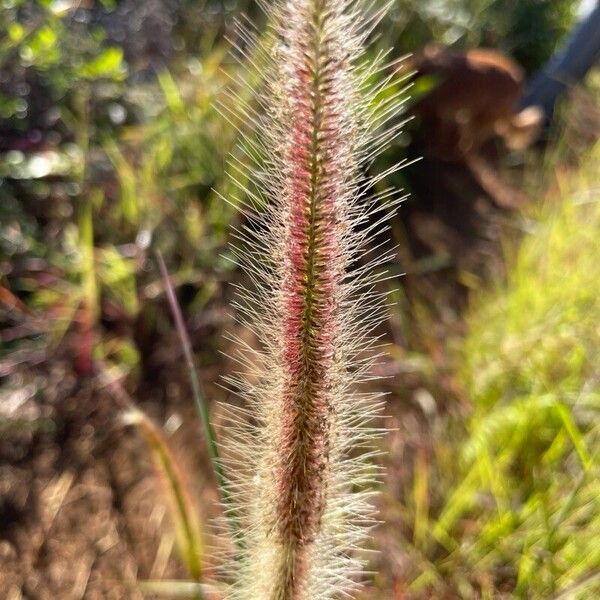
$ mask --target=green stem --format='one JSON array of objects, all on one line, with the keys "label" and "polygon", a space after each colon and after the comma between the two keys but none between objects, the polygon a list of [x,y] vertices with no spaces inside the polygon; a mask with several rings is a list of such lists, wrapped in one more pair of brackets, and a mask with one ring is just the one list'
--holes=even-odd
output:
[{"label": "green stem", "polygon": [[211,422],[207,405],[195,364],[191,344],[184,321],[183,316],[174,291],[169,273],[161,253],[157,251],[156,255],[165,287],[165,291],[180,341],[189,375],[193,398],[196,408],[201,420],[206,443],[216,481],[220,499],[225,508],[226,516],[238,550],[242,549],[242,543],[239,535],[240,531],[240,525],[238,515],[233,509],[233,503],[232,494],[221,462],[216,434]]}]

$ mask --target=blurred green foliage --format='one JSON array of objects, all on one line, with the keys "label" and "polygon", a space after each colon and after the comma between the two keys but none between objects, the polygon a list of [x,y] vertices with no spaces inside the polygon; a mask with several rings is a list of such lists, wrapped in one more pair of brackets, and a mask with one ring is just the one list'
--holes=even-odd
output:
[{"label": "blurred green foliage", "polygon": [[85,20],[78,16],[77,3],[52,1],[10,0],[0,5],[0,17],[7,27],[0,41],[0,67],[3,75],[0,85],[2,96],[0,111],[3,118],[2,129],[12,129],[23,134],[31,133],[31,129],[50,126],[61,118],[61,112],[73,110],[73,98],[82,86],[93,86],[94,95],[108,99],[121,96],[124,90],[123,83],[127,74],[127,67],[123,59],[123,49],[107,41],[106,31],[99,27],[89,27]]},{"label": "blurred green foliage", "polygon": [[511,55],[530,73],[540,69],[575,22],[577,4],[569,0],[437,0],[427,2],[416,0],[397,0],[394,4],[388,20],[384,25],[386,32],[383,38],[383,44],[392,44],[402,53],[416,52],[428,42],[434,41],[447,45],[455,45],[462,48],[487,47],[497,48]]},{"label": "blurred green foliage", "polygon": [[485,44],[494,46],[510,54],[531,74],[542,66],[574,24],[576,13],[576,4],[570,0],[538,0],[531,2],[525,2],[518,0],[495,0],[484,13],[485,19],[483,38]]},{"label": "blurred green foliage", "polygon": [[[473,408],[466,424],[451,418],[444,422],[444,431],[434,443],[432,461],[415,465],[413,499],[406,499],[406,522],[413,524],[413,542],[405,541],[412,559],[413,576],[408,588],[410,598],[452,597],[481,598],[511,597],[536,599],[563,598],[586,600],[600,596],[600,548],[596,540],[600,530],[600,430],[598,426],[600,366],[600,316],[598,242],[600,234],[600,205],[597,182],[600,147],[598,143],[579,169],[556,175],[555,190],[528,221],[525,237],[512,257],[507,258],[507,281],[496,281],[494,289],[476,297],[467,318],[468,334],[459,347],[460,373]],[[417,493],[420,488],[430,491],[430,496]]]},{"label": "blurred green foliage", "polygon": [[[470,438],[463,449],[464,462],[480,467],[478,496],[473,505],[483,529],[477,532],[479,546],[489,553],[485,560],[494,568],[513,568],[518,597],[547,598],[560,592],[573,599],[595,597],[600,594],[600,581],[590,577],[600,570],[600,548],[596,541],[600,528],[600,488],[598,484],[600,440],[598,426],[600,366],[600,299],[596,291],[600,283],[600,265],[598,258],[600,227],[600,203],[597,191],[597,171],[600,160],[600,147],[598,143],[579,171],[557,176],[557,195],[544,206],[513,261],[509,262],[507,286],[478,301],[470,319],[470,331],[464,347],[467,388],[477,409],[470,427]],[[487,471],[480,468],[485,462],[492,467]],[[485,508],[485,495],[491,503]]]},{"label": "blurred green foliage", "polygon": [[[152,314],[152,302],[162,290],[153,267],[152,248],[163,250],[178,285],[194,292],[187,302],[198,311],[216,293],[221,273],[231,267],[219,256],[233,211],[214,190],[229,194],[224,167],[235,140],[234,128],[214,109],[235,68],[226,64],[229,45],[213,36],[200,57],[186,56],[184,62],[174,58],[173,72],[161,63],[149,69],[145,57],[133,57],[127,64],[123,51],[99,25],[91,25],[92,13],[68,2],[5,2],[0,9],[10,26],[0,52],[6,117],[0,124],[4,154],[0,154],[0,256],[1,276],[9,276],[10,288],[34,310],[54,314],[45,337],[34,336],[36,344],[59,343],[67,332],[74,330],[85,353],[93,345],[96,358],[128,359],[125,369],[135,367],[139,356],[132,339],[111,333],[129,327],[143,310]],[[12,342],[3,350],[10,352],[15,348]],[[92,330],[95,343],[88,341]]]},{"label": "blurred green foliage", "polygon": [[[6,25],[0,36],[0,215],[2,219],[0,251],[5,257],[0,275],[10,275],[10,288],[39,310],[53,310],[60,316],[57,339],[79,320],[92,318],[91,313],[81,317],[81,306],[95,306],[95,323],[130,320],[151,305],[142,295],[156,295],[151,249],[160,248],[179,286],[191,293],[189,304],[198,310],[217,293],[220,274],[228,263],[219,257],[233,212],[218,194],[231,195],[224,173],[227,158],[235,143],[234,128],[214,108],[237,68],[228,57],[228,45],[222,37],[232,28],[232,16],[243,10],[256,20],[261,19],[256,3],[245,0],[222,2],[216,0],[168,2],[152,0],[142,5],[128,0],[79,3],[71,0],[1,0],[0,21]],[[394,54],[417,50],[430,39],[450,43],[475,44],[484,41],[492,28],[499,40],[510,45],[534,18],[536,35],[547,43],[535,59],[543,62],[560,32],[570,25],[569,10],[532,0],[508,7],[507,0],[446,0],[427,3],[399,0],[381,27],[380,44],[394,47]],[[89,214],[93,261],[82,255],[82,214]],[[47,271],[62,284],[41,285]],[[382,160],[395,160],[390,154],[401,150],[397,143]],[[83,299],[85,289],[95,291],[96,298]],[[97,285],[89,285],[91,268]]]}]

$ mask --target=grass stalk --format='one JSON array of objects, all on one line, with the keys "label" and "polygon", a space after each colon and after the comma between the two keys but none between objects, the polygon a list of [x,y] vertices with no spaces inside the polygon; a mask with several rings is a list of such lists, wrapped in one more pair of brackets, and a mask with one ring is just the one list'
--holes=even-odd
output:
[{"label": "grass stalk", "polygon": [[400,197],[387,190],[374,197],[369,196],[389,171],[369,179],[364,172],[364,164],[396,136],[401,126],[387,119],[397,116],[400,102],[375,76],[384,63],[364,61],[363,46],[384,11],[360,0],[299,0],[274,2],[268,9],[269,30],[260,39],[262,53],[251,48],[246,55],[263,75],[257,111],[246,105],[239,107],[245,121],[252,124],[256,138],[242,134],[246,163],[237,164],[232,178],[242,194],[244,222],[235,233],[238,245],[231,250],[235,261],[244,269],[252,285],[238,287],[237,313],[240,323],[255,334],[258,344],[250,345],[240,338],[236,357],[243,370],[226,379],[245,401],[238,411],[232,407],[231,468],[227,470],[236,491],[234,502],[243,519],[244,555],[230,568],[236,579],[230,600],[323,600],[352,595],[360,586],[355,575],[362,572],[364,560],[354,551],[365,543],[372,522],[369,489],[375,476],[368,460],[380,431],[372,425],[381,406],[379,393],[359,390],[370,379],[377,355],[372,331],[387,318],[385,292],[377,290],[384,276],[378,268],[392,258],[389,252],[369,256],[371,239]]},{"label": "grass stalk", "polygon": [[239,533],[240,527],[237,515],[232,504],[232,494],[221,461],[216,433],[210,419],[210,415],[196,367],[191,342],[184,321],[181,309],[177,300],[168,270],[161,253],[157,251],[156,255],[165,290],[166,295],[178,335],[188,372],[194,403],[202,424],[204,436],[220,498],[225,511],[234,541],[238,547],[241,543]]},{"label": "grass stalk", "polygon": [[[124,417],[126,423],[135,426],[150,449],[156,472],[166,491],[165,496],[168,498],[174,523],[177,542],[182,557],[187,569],[194,581],[199,582],[202,574],[202,567],[203,547],[201,534],[191,499],[176,460],[159,428],[141,410],[131,407]],[[200,600],[204,597],[199,589],[195,589],[195,597]]]}]

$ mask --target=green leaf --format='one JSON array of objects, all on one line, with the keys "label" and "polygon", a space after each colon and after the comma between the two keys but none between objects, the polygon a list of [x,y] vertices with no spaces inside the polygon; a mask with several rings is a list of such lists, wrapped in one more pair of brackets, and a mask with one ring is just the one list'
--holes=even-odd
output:
[{"label": "green leaf", "polygon": [[85,79],[92,80],[106,78],[117,80],[122,80],[126,74],[126,67],[123,58],[123,50],[120,48],[112,47],[105,50],[98,56],[81,67],[78,74]]},{"label": "green leaf", "polygon": [[124,416],[125,423],[136,427],[151,453],[151,457],[157,474],[170,508],[170,513],[174,526],[178,548],[182,559],[191,577],[196,581],[200,580],[202,569],[203,547],[202,535],[191,498],[178,464],[165,437],[151,419],[138,409],[132,408]]},{"label": "green leaf", "polygon": [[16,23],[11,23],[8,27],[8,35],[12,42],[17,43],[23,39],[24,35],[24,29],[21,24],[14,22]]},{"label": "green leaf", "polygon": [[176,114],[181,113],[186,109],[182,98],[176,83],[169,71],[165,70],[158,74],[158,80],[169,110]]}]

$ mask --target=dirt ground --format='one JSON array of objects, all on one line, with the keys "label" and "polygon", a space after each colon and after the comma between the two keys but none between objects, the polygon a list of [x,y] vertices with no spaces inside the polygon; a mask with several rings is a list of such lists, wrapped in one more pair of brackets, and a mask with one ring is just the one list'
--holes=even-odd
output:
[{"label": "dirt ground", "polygon": [[[122,408],[112,394],[92,379],[84,383],[66,373],[67,363],[57,360],[50,373],[37,372],[25,386],[13,392],[13,427],[2,432],[0,443],[0,585],[1,598],[37,600],[63,599],[76,600],[143,599],[141,592],[135,590],[135,581],[189,578],[178,557],[164,497],[149,458],[147,448],[134,430],[124,427],[119,420]],[[198,419],[187,396],[185,383],[179,390],[173,382],[165,386],[169,394],[156,393],[140,406],[164,426],[183,472],[190,474],[190,483],[204,523],[219,515],[214,485],[208,472]],[[387,412],[387,424],[397,430],[389,436],[391,465],[384,495],[378,500],[384,513],[393,508],[394,491],[409,475],[398,468],[400,456],[412,457],[416,448],[424,446],[426,422],[416,414],[410,419],[396,397]],[[375,560],[378,576],[364,598],[385,598],[381,594],[401,572],[402,557],[400,540],[384,528],[377,532],[375,544],[381,552]],[[35,432],[27,428],[35,416]],[[420,393],[416,377],[414,393]],[[387,374],[396,368],[390,362]],[[14,419],[19,419],[19,428],[14,426]]]},{"label": "dirt ground", "polygon": [[[12,390],[4,390],[3,407],[11,410],[12,424],[3,429],[0,439],[0,565],[0,597],[10,599],[141,599],[142,595],[133,587],[136,581],[148,579],[186,579],[186,574],[174,551],[174,540],[165,502],[150,462],[148,450],[136,432],[121,423],[122,408],[111,393],[94,379],[79,382],[69,371],[69,362],[56,358],[49,371],[39,367],[12,380]],[[150,401],[140,403],[144,410],[171,431],[170,440],[182,470],[193,475],[190,482],[204,518],[209,519],[216,514],[214,485],[205,483],[207,461],[203,451],[199,423],[190,403],[184,401],[175,384],[170,383],[168,395],[156,394]]]}]

